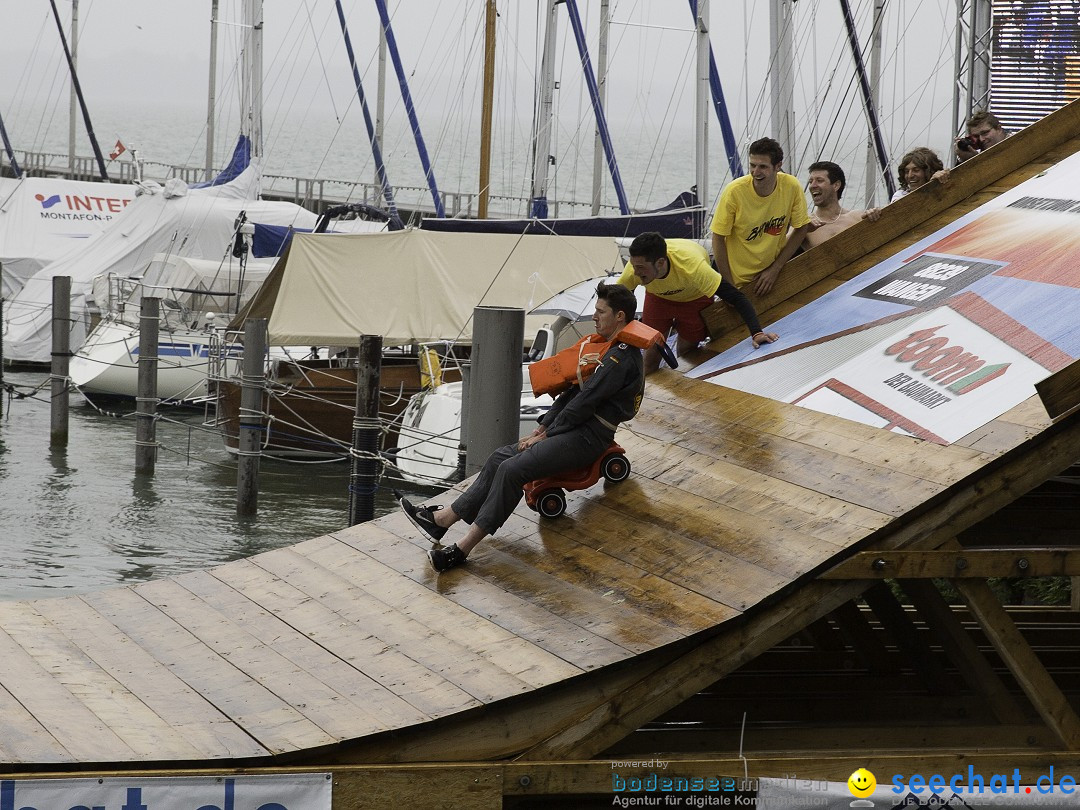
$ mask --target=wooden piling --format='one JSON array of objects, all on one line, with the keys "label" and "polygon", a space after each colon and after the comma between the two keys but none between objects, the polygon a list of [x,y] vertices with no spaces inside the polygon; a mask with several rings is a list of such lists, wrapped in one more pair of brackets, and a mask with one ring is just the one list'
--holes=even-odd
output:
[{"label": "wooden piling", "polygon": [[379,449],[380,426],[378,414],[382,343],[381,336],[361,335],[358,355],[356,403],[353,421],[349,494],[349,526],[370,520],[374,517],[374,504],[379,466]]},{"label": "wooden piling", "polygon": [[58,276],[53,278],[52,293],[52,349],[50,383],[51,399],[50,448],[64,448],[68,445],[69,399],[68,394],[70,350],[70,300],[71,276]]},{"label": "wooden piling", "polygon": [[262,401],[263,396],[267,342],[267,319],[249,319],[245,322],[241,388],[241,402],[239,417],[237,499],[237,514],[241,516],[254,516],[258,509],[258,480],[264,424]]},{"label": "wooden piling", "polygon": [[474,309],[474,322],[470,388],[468,406],[468,421],[466,457],[466,474],[471,475],[479,471],[492,451],[518,439],[520,427],[520,399],[523,379],[522,364],[525,313],[522,308],[481,306]]},{"label": "wooden piling", "polygon": [[159,329],[160,297],[143,296],[141,300],[138,375],[138,387],[136,401],[136,440],[135,469],[137,474],[154,475],[156,459],[156,423]]}]

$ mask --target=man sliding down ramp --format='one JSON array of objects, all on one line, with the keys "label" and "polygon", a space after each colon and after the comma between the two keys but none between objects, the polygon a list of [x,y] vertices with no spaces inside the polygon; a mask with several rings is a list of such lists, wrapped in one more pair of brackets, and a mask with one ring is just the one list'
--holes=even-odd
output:
[{"label": "man sliding down ramp", "polygon": [[[438,546],[427,552],[431,565],[438,573],[464,563],[470,553],[483,539],[499,530],[523,497],[523,486],[529,481],[573,470],[593,463],[611,446],[618,423],[631,419],[638,410],[645,389],[641,348],[615,339],[634,318],[637,304],[635,295],[624,286],[600,283],[597,288],[597,301],[593,318],[600,341],[613,341],[586,379],[583,372],[575,383],[557,397],[551,409],[540,420],[540,425],[530,436],[494,451],[471,486],[448,507],[417,506],[402,497],[399,504],[413,523],[435,541],[439,541],[454,523],[463,520],[471,525],[464,538],[451,546]],[[591,336],[578,344],[586,347],[598,337]]]}]

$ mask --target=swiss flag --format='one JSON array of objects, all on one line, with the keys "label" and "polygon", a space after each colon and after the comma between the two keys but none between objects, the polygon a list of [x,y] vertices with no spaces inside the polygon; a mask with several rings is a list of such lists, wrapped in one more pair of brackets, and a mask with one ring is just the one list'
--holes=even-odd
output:
[{"label": "swiss flag", "polygon": [[126,151],[125,145],[118,139],[116,142],[114,149],[110,154],[110,160],[115,160],[122,154]]}]

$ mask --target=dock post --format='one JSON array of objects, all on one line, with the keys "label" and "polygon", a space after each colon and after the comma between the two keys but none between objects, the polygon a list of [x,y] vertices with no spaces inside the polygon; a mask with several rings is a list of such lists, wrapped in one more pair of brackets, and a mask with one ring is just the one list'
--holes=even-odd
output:
[{"label": "dock post", "polygon": [[520,402],[523,378],[522,369],[525,312],[522,308],[481,306],[474,309],[470,389],[468,405],[468,445],[466,449],[466,475],[472,475],[480,470],[492,451],[502,446],[519,440]]},{"label": "dock post", "polygon": [[52,349],[50,381],[51,385],[50,412],[50,448],[64,448],[68,445],[69,425],[69,402],[68,391],[69,385],[70,337],[71,320],[70,313],[71,276],[58,276],[52,278]]},{"label": "dock post", "polygon": [[374,506],[378,472],[380,467],[379,452],[380,423],[378,414],[381,367],[382,337],[377,335],[360,335],[359,342],[355,411],[352,426],[352,445],[350,453],[349,509],[349,526],[370,520],[374,517]]},{"label": "dock post", "polygon": [[2,292],[2,282],[3,272],[2,263],[0,263],[0,416],[3,416],[4,404],[4,396],[6,392],[4,385],[3,332],[4,330],[3,323],[3,306],[4,300]]},{"label": "dock post", "polygon": [[156,455],[156,414],[158,387],[158,354],[160,297],[143,296],[141,300],[140,319],[138,376],[136,404],[136,449],[135,470],[137,474],[153,475],[155,471]]},{"label": "dock post", "polygon": [[239,413],[237,501],[237,514],[241,516],[254,516],[258,509],[258,483],[264,422],[262,409],[267,343],[267,319],[249,319],[245,322],[241,388],[241,403]]}]

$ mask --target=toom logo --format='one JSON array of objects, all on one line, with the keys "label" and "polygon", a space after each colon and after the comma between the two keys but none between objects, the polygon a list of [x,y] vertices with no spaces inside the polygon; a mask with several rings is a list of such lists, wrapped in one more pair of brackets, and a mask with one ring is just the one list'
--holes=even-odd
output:
[{"label": "toom logo", "polygon": [[1005,264],[986,261],[978,261],[966,258],[931,254],[924,254],[854,294],[859,297],[924,308],[937,306],[961,290],[998,269]]},{"label": "toom logo", "polygon": [[[987,364],[984,360],[959,345],[950,345],[948,337],[936,335],[937,330],[944,327],[940,325],[915,331],[884,349],[886,355],[894,356],[897,362],[911,364],[911,369],[957,395],[966,394],[1003,375],[1012,363]],[[907,384],[913,379],[900,380],[894,378],[886,383],[896,388]]]}]

